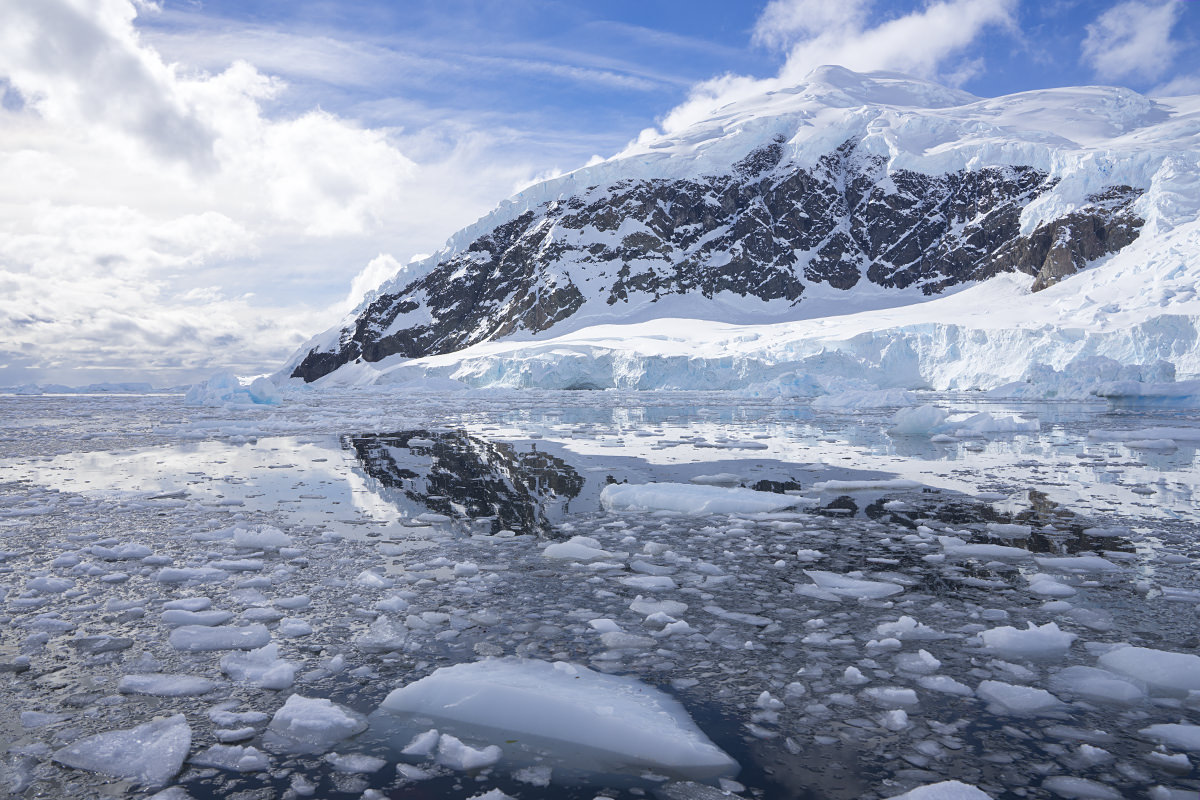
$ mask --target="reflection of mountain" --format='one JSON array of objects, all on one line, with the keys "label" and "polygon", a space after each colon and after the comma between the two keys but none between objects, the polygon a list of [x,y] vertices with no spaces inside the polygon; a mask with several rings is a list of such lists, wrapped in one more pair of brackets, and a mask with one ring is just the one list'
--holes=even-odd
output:
[{"label": "reflection of mountain", "polygon": [[365,472],[385,486],[401,491],[406,497],[440,514],[492,519],[492,532],[505,529],[529,533],[548,532],[553,518],[558,518],[583,488],[584,479],[564,461],[531,445],[528,450],[518,450],[514,444],[485,441],[461,431],[414,430],[348,437],[347,443],[354,451]]}]

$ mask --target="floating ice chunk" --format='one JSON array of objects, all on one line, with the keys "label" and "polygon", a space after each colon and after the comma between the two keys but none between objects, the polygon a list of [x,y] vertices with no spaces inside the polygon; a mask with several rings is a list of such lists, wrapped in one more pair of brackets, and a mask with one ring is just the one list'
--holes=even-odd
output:
[{"label": "floating ice chunk", "polygon": [[247,386],[243,385],[232,372],[222,371],[213,374],[206,382],[194,384],[186,393],[184,401],[185,405],[194,407],[211,406],[268,404],[272,405],[280,403],[282,398],[278,390],[270,380],[264,377],[257,378]]},{"label": "floating ice chunk", "polygon": [[90,552],[98,557],[109,561],[142,559],[153,554],[152,549],[142,544],[128,543],[109,547],[95,545],[90,548]]},{"label": "floating ice chunk", "polygon": [[205,566],[207,567],[181,568],[165,567],[157,572],[154,576],[154,580],[163,583],[208,582],[217,582],[222,581],[229,577],[228,572],[218,568]]},{"label": "floating ice chunk", "polygon": [[1025,576],[1029,584],[1029,591],[1033,594],[1043,597],[1062,598],[1074,596],[1077,592],[1074,588],[1057,580],[1051,576],[1040,573]]},{"label": "floating ice chunk", "polygon": [[988,532],[992,536],[1007,539],[1026,539],[1032,534],[1032,527],[1028,525],[993,523],[988,523],[986,527]]},{"label": "floating ice chunk", "polygon": [[897,655],[895,664],[898,670],[909,673],[928,674],[936,671],[941,667],[941,662],[926,650],[921,649],[916,653],[904,653]]},{"label": "floating ice chunk", "polygon": [[1047,660],[1060,658],[1066,655],[1077,634],[1061,631],[1054,621],[1041,626],[1035,626],[1031,622],[1024,631],[1011,626],[1004,626],[983,631],[978,635],[985,649],[1004,658],[1016,658],[1034,660]]},{"label": "floating ice chunk", "polygon": [[608,484],[601,492],[601,502],[607,511],[640,512],[669,511],[691,515],[752,513],[777,511],[796,506],[801,501],[791,496],[748,489],[673,483],[652,483],[648,484]]},{"label": "floating ice chunk", "polygon": [[878,635],[905,641],[929,641],[954,638],[952,634],[943,633],[931,627],[919,622],[910,616],[905,615],[892,622],[879,623],[875,630]]},{"label": "floating ice chunk", "polygon": [[870,681],[857,667],[850,665],[845,668],[841,680],[842,683],[853,686],[863,684]]},{"label": "floating ice chunk", "polygon": [[855,481],[849,480],[830,480],[813,483],[812,490],[822,492],[839,492],[881,490],[909,490],[922,488],[925,484],[907,479],[880,479]]},{"label": "floating ice chunk", "polygon": [[612,560],[617,557],[612,553],[601,548],[599,542],[593,538],[584,536],[574,536],[565,542],[552,543],[543,549],[542,555],[547,558],[561,560],[581,561],[586,562],[602,560]]},{"label": "floating ice chunk", "polygon": [[899,409],[892,418],[888,433],[894,435],[930,435],[945,422],[950,413],[945,410],[928,404],[917,407]]},{"label": "floating ice chunk", "polygon": [[297,753],[319,753],[327,751],[339,742],[366,729],[367,725],[364,717],[327,699],[319,698],[308,698],[292,694],[274,715],[268,727],[266,742],[271,749]]},{"label": "floating ice chunk", "polygon": [[175,786],[162,790],[147,798],[145,800],[193,800],[192,796],[182,787]]},{"label": "floating ice chunk", "polygon": [[437,763],[455,770],[466,771],[484,768],[496,764],[503,755],[500,746],[490,745],[480,749],[473,748],[452,735],[443,734],[439,737],[436,758]]},{"label": "floating ice chunk", "polygon": [[188,597],[165,602],[162,607],[166,610],[183,610],[195,612],[209,609],[212,605],[212,600],[207,597]]},{"label": "floating ice chunk", "polygon": [[1176,724],[1157,724],[1144,728],[1139,731],[1142,736],[1167,745],[1174,749],[1196,753],[1200,753],[1200,725],[1180,723]]},{"label": "floating ice chunk", "polygon": [[836,573],[818,570],[804,570],[805,574],[809,576],[820,589],[842,598],[873,599],[879,599],[903,592],[903,587],[894,583],[857,579]]},{"label": "floating ice chunk", "polygon": [[358,586],[370,589],[382,589],[394,587],[394,581],[382,575],[378,572],[372,569],[367,569],[359,573],[354,580],[354,584]]},{"label": "floating ice chunk", "polygon": [[221,670],[233,680],[266,689],[279,690],[289,688],[293,683],[297,665],[293,663],[279,658],[278,647],[274,642],[260,648],[244,652],[229,653],[220,659]]},{"label": "floating ice chunk", "polygon": [[1055,557],[1038,557],[1034,560],[1044,569],[1052,571],[1070,573],[1108,572],[1121,570],[1119,566],[1100,556],[1091,555],[1089,556]]},{"label": "floating ice chunk", "polygon": [[236,547],[251,549],[274,550],[285,547],[290,547],[294,544],[292,537],[280,530],[268,525],[260,525],[253,529],[235,528],[233,535],[233,542]]},{"label": "floating ice chunk", "polygon": [[955,780],[951,780],[923,786],[902,794],[894,796],[890,800],[992,800],[991,796],[974,786]]},{"label": "floating ice chunk", "polygon": [[698,729],[677,700],[633,678],[603,674],[577,665],[526,659],[494,659],[442,668],[425,678],[393,691],[380,705],[380,715],[415,715],[494,734],[495,740],[515,738],[580,767],[603,771],[620,768],[653,769],[700,780],[735,773],[738,765]]},{"label": "floating ice chunk", "polygon": [[1173,427],[1158,427],[1145,429],[1125,431],[1093,430],[1088,432],[1088,438],[1097,441],[1107,441],[1126,442],[1140,440],[1153,440],[1157,439],[1187,442],[1200,443],[1200,427],[1179,428]]},{"label": "floating ice chunk", "polygon": [[871,687],[863,690],[862,694],[879,706],[886,709],[913,708],[918,705],[918,699],[914,690],[906,688],[894,687]]},{"label": "floating ice chunk", "polygon": [[1000,417],[994,416],[988,412],[979,412],[959,421],[953,421],[946,423],[946,427],[952,428],[954,435],[960,437],[966,437],[988,433],[1038,432],[1041,426],[1037,420],[1026,420],[1015,417]]},{"label": "floating ice chunk", "polygon": [[179,697],[203,695],[219,686],[217,682],[200,677],[181,675],[155,674],[133,674],[123,676],[118,685],[118,691],[123,694],[136,694],[167,697]]},{"label": "floating ice chunk", "polygon": [[620,582],[625,585],[643,591],[660,591],[671,590],[677,588],[677,584],[671,577],[665,576],[639,575],[621,577]]},{"label": "floating ice chunk", "polygon": [[1054,712],[1066,707],[1059,699],[1045,690],[985,679],[976,689],[976,695],[988,703],[990,712],[996,714],[1006,714],[1023,716],[1038,715]]},{"label": "floating ice chunk", "polygon": [[440,737],[440,732],[436,729],[431,729],[415,736],[400,752],[404,755],[423,757],[428,757],[432,755],[436,748]]},{"label": "floating ice chunk", "polygon": [[25,585],[25,589],[44,594],[55,594],[64,592],[74,587],[75,583],[72,579],[49,576],[41,576],[28,580]]},{"label": "floating ice chunk", "polygon": [[967,697],[974,695],[974,691],[968,686],[948,676],[937,675],[939,676],[923,676],[917,680],[918,685],[925,689],[950,694]]},{"label": "floating ice chunk", "polygon": [[1033,556],[1028,550],[1004,545],[967,543],[963,539],[952,536],[938,536],[937,538],[947,556],[961,558],[974,558],[982,560],[1024,560]]},{"label": "floating ice chunk", "polygon": [[292,638],[310,635],[313,631],[312,626],[305,619],[294,617],[286,617],[280,621],[277,631],[281,637]]},{"label": "floating ice chunk", "polygon": [[166,626],[176,627],[186,625],[193,625],[209,627],[221,625],[233,618],[233,613],[228,611],[216,610],[189,611],[185,609],[168,609],[163,612],[161,619]]},{"label": "floating ice chunk", "polygon": [[372,653],[381,653],[394,651],[402,649],[407,638],[408,632],[405,626],[381,615],[372,622],[368,629],[354,639],[355,646],[362,651]]},{"label": "floating ice chunk", "polygon": [[817,410],[835,412],[849,412],[866,409],[891,408],[913,405],[917,399],[913,393],[905,389],[891,389],[850,391],[816,397],[812,403],[812,407]]},{"label": "floating ice chunk", "polygon": [[662,613],[677,618],[688,610],[688,604],[674,600],[649,600],[639,595],[630,603],[629,608],[636,613],[647,615]]},{"label": "floating ice chunk", "polygon": [[1122,794],[1108,786],[1088,779],[1069,776],[1052,776],[1045,779],[1042,784],[1042,788],[1046,789],[1061,797],[1071,800],[1122,800]]},{"label": "floating ice chunk", "polygon": [[323,756],[324,760],[330,764],[336,772],[352,774],[364,774],[377,772],[388,764],[385,759],[362,754],[348,754],[330,753]]},{"label": "floating ice chunk", "polygon": [[241,627],[224,626],[212,627],[193,625],[185,625],[174,629],[169,636],[169,642],[176,650],[193,651],[228,650],[241,649],[249,650],[265,646],[270,640],[270,633],[266,627],[260,624]]},{"label": "floating ice chunk", "polygon": [[691,483],[700,485],[715,486],[737,486],[743,482],[742,476],[732,473],[718,473],[710,475],[702,475],[694,476],[689,479]]},{"label": "floating ice chunk", "polygon": [[216,744],[198,753],[189,760],[194,765],[241,772],[264,771],[270,769],[270,760],[268,755],[252,746],[247,746]]},{"label": "floating ice chunk", "polygon": [[480,795],[475,795],[467,800],[517,800],[499,789],[492,789]]},{"label": "floating ice chunk", "polygon": [[98,772],[152,788],[161,786],[180,771],[191,744],[191,731],[182,713],[156,720],[132,728],[113,731],[85,737],[55,752],[52,757],[55,761],[72,767]]},{"label": "floating ice chunk", "polygon": [[1102,667],[1141,682],[1158,692],[1174,695],[1183,695],[1190,691],[1200,691],[1200,656],[1189,654],[1138,647],[1122,647],[1101,655],[1098,661]]}]

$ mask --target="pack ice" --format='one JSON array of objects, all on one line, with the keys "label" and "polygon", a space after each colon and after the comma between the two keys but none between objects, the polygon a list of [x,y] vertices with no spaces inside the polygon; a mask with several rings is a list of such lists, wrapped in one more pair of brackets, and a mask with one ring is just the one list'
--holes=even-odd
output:
[{"label": "pack ice", "polygon": [[372,728],[383,735],[403,717],[420,717],[471,740],[506,743],[515,739],[575,768],[607,773],[647,768],[684,778],[702,780],[736,774],[739,765],[705,736],[677,700],[633,678],[600,673],[576,664],[520,658],[493,658],[441,668],[428,676],[389,693],[372,719]]}]

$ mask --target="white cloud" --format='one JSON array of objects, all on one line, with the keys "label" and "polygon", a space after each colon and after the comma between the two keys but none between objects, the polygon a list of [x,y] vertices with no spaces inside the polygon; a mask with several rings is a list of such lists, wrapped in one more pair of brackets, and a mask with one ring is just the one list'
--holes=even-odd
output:
[{"label": "white cloud", "polygon": [[[862,72],[881,70],[901,72],[957,86],[982,68],[979,58],[965,59],[964,54],[988,29],[1016,30],[1016,0],[940,0],[906,15],[871,24],[874,0],[848,0],[837,4],[820,0],[770,0],[754,29],[754,41],[787,51],[786,59],[777,76],[764,79],[729,74],[696,85],[685,102],[668,113],[660,125],[667,134],[707,117],[726,104],[761,93],[797,84],[816,67],[835,65]],[[656,136],[652,129],[643,136]]]},{"label": "white cloud", "polygon": [[[26,101],[0,107],[0,288],[0,385],[31,379],[71,382],[71,370],[97,370],[168,383],[192,381],[219,367],[254,373],[279,366],[295,347],[345,313],[344,292],[373,288],[397,262],[387,254],[435,250],[451,232],[482,214],[533,168],[517,159],[497,166],[494,151],[504,134],[450,126],[413,132],[369,128],[317,108],[275,116],[288,86],[242,60],[210,73],[166,62],[138,33],[134,0],[7,0],[0,35],[0,81]],[[80,371],[77,383],[97,379],[95,372]]]},{"label": "white cloud", "polygon": [[1116,5],[1101,14],[1093,24],[1087,26],[1087,36],[1083,43],[1081,60],[1093,69],[1097,76],[1105,80],[1113,80],[1138,77],[1148,80],[1157,80],[1167,72],[1180,48],[1180,44],[1170,38],[1172,29],[1184,10],[1184,3],[1173,0],[1162,2],[1143,2],[1139,0],[1131,0]]}]

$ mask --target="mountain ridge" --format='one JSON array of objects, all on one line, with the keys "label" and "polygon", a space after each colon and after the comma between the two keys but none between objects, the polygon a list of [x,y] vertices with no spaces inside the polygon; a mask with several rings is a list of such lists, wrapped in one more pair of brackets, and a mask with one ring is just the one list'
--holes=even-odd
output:
[{"label": "mountain ridge", "polygon": [[[794,90],[745,100],[674,133],[644,137],[610,160],[527,189],[452,238],[445,249],[380,286],[342,325],[310,341],[284,368],[290,376],[314,381],[352,362],[443,355],[495,339],[536,339],[599,323],[652,319],[675,296],[699,319],[729,319],[724,309],[739,305],[766,318],[787,321],[839,312],[838,305],[886,306],[918,301],[1014,270],[1034,276],[1032,288],[1043,289],[1135,241],[1148,219],[1152,229],[1165,221],[1162,205],[1146,195],[1182,137],[1195,134],[1197,114],[1123,90],[1091,87],[1035,92],[989,100],[889,73],[863,75],[826,67]],[[1078,108],[1080,96],[1098,101],[1093,108]],[[844,134],[831,150],[817,151]]]}]

